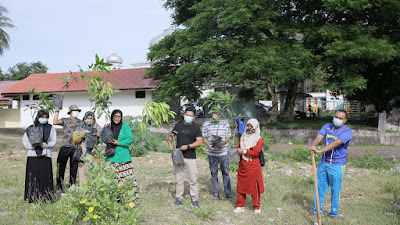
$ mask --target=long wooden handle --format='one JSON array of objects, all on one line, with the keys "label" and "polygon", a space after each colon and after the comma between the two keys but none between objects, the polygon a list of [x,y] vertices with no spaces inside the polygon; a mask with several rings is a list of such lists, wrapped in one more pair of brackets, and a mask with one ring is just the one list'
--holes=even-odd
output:
[{"label": "long wooden handle", "polygon": [[318,225],[322,225],[321,214],[320,209],[320,205],[318,189],[317,174],[317,170],[315,160],[314,152],[311,154],[312,158],[312,162],[314,177],[315,194],[316,200],[317,209],[318,221]]}]

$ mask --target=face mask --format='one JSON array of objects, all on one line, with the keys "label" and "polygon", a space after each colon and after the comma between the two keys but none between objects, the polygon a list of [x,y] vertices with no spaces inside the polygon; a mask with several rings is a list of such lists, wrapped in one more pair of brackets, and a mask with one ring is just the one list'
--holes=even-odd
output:
[{"label": "face mask", "polygon": [[218,114],[213,114],[212,117],[214,119],[216,119],[218,116]]},{"label": "face mask", "polygon": [[246,129],[246,133],[248,134],[252,134],[255,133],[255,129]]},{"label": "face mask", "polygon": [[77,111],[72,111],[71,114],[72,112],[72,117],[77,118],[79,114],[79,112]]},{"label": "face mask", "polygon": [[343,121],[339,119],[335,118],[333,118],[333,123],[335,127],[341,127],[343,125]]},{"label": "face mask", "polygon": [[48,119],[46,118],[39,118],[39,120],[38,120],[40,124],[47,124],[48,123]]},{"label": "face mask", "polygon": [[91,125],[93,120],[91,119],[86,119],[85,122],[87,125]]},{"label": "face mask", "polygon": [[244,121],[246,119],[242,118],[241,121]]},{"label": "face mask", "polygon": [[189,124],[192,123],[193,119],[193,117],[189,116],[184,116],[184,119],[185,123]]}]

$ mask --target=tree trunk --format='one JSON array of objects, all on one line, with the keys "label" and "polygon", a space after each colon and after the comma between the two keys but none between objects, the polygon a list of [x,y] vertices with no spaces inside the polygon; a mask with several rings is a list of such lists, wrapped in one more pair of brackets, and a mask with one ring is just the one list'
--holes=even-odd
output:
[{"label": "tree trunk", "polygon": [[269,93],[270,93],[272,100],[272,106],[273,106],[270,111],[273,112],[278,112],[278,104],[279,100],[278,91],[278,87],[274,85],[271,83],[267,83],[267,88]]},{"label": "tree trunk", "polygon": [[288,84],[288,88],[287,93],[284,110],[281,116],[281,120],[284,121],[293,121],[294,119],[294,113],[295,99],[296,101],[298,87],[299,81],[295,81],[295,82]]}]

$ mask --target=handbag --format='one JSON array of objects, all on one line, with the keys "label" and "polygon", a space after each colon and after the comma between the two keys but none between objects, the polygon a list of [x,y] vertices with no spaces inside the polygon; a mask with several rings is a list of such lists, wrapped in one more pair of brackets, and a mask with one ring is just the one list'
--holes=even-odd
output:
[{"label": "handbag", "polygon": [[265,159],[262,148],[259,154],[259,158],[261,166],[261,167],[265,166]]},{"label": "handbag", "polygon": [[82,158],[82,149],[80,148],[76,148],[73,155],[72,159],[73,161],[77,161],[79,162],[83,161]]},{"label": "handbag", "polygon": [[107,144],[106,150],[105,151],[105,155],[108,157],[113,157],[115,154],[115,146],[111,145],[112,144]]},{"label": "handbag", "polygon": [[172,150],[172,153],[171,154],[173,162],[175,165],[184,164],[184,159],[183,154],[180,148],[175,148],[176,149]]}]

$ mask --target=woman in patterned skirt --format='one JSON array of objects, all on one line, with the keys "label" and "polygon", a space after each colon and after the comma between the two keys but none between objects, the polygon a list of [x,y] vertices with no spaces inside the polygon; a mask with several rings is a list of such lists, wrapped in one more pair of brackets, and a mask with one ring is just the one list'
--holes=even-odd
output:
[{"label": "woman in patterned skirt", "polygon": [[[117,109],[112,112],[111,117],[111,129],[113,133],[113,137],[114,139],[112,143],[112,147],[115,147],[115,154],[110,157],[105,157],[105,161],[111,161],[114,169],[116,170],[117,176],[116,178],[118,182],[123,182],[129,177],[134,176],[134,170],[131,157],[130,156],[129,146],[133,143],[133,137],[132,132],[128,124],[122,122],[123,120],[123,113]],[[135,177],[134,179],[133,186],[136,190],[137,194],[138,189]]]}]

